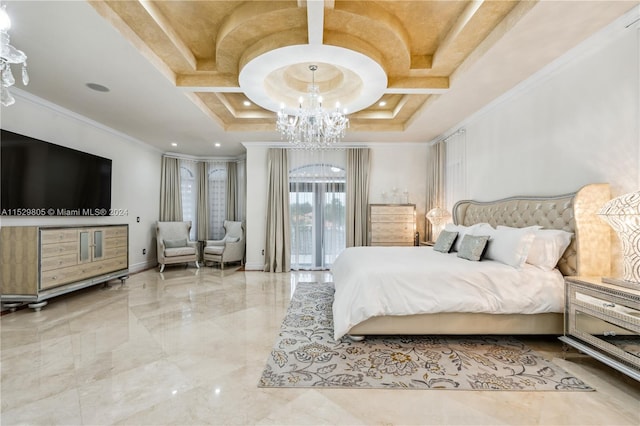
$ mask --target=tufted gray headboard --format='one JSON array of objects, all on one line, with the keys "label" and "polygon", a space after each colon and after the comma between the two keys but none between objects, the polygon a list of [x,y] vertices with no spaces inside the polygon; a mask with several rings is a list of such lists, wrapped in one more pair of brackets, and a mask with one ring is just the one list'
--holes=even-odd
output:
[{"label": "tufted gray headboard", "polygon": [[453,217],[454,223],[467,226],[485,222],[494,226],[501,225],[515,227],[539,225],[547,229],[561,229],[575,234],[572,241],[557,266],[563,275],[600,276],[607,276],[610,272],[611,231],[608,225],[597,216],[597,212],[611,198],[609,184],[591,184],[583,187],[575,193],[549,197],[514,197],[488,202],[482,202],[467,200],[457,202],[453,208]]}]

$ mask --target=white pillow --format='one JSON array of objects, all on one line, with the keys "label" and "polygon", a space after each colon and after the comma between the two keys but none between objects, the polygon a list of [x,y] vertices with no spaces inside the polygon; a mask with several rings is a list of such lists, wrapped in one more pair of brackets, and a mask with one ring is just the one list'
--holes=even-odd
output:
[{"label": "white pillow", "polygon": [[558,262],[571,242],[573,234],[562,230],[542,229],[536,231],[534,240],[528,254],[526,262],[546,271],[549,271],[555,268]]},{"label": "white pillow", "polygon": [[515,228],[500,225],[495,229],[485,227],[482,231],[487,232],[490,237],[484,258],[498,261],[516,268],[520,268],[525,263],[531,247],[535,238],[536,232],[541,226],[534,226],[522,228]]},{"label": "white pillow", "polygon": [[455,252],[459,251],[462,240],[465,234],[474,235],[480,235],[472,232],[481,225],[491,226],[487,224],[476,224],[469,226],[460,225],[456,225],[451,223],[447,223],[444,229],[450,232],[457,232],[458,235],[453,244],[451,251],[455,251]]}]

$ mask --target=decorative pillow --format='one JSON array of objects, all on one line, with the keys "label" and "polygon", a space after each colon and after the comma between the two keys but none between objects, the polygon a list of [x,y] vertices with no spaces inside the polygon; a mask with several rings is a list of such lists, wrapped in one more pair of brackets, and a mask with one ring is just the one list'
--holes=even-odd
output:
[{"label": "decorative pillow", "polygon": [[495,229],[486,230],[490,238],[485,255],[486,259],[495,260],[514,267],[519,268],[525,263],[536,233],[540,226],[534,226],[522,228],[516,228],[504,226],[499,226]]},{"label": "decorative pillow", "polygon": [[541,229],[536,231],[534,239],[528,254],[526,262],[546,271],[550,271],[556,267],[558,262],[570,244],[573,234],[569,232],[561,230]]},{"label": "decorative pillow", "polygon": [[473,261],[479,261],[481,258],[486,246],[489,236],[477,236],[466,234],[462,239],[461,243],[460,248],[457,254],[458,257]]},{"label": "decorative pillow", "polygon": [[452,247],[452,251],[459,251],[461,243],[465,234],[474,235],[474,231],[483,225],[490,226],[487,224],[476,224],[469,226],[460,225],[456,225],[449,223],[445,225],[444,230],[451,232],[457,232],[458,234],[457,238],[456,238]]},{"label": "decorative pillow", "polygon": [[187,240],[185,239],[179,239],[175,240],[163,240],[165,248],[173,248],[186,247],[187,245]]},{"label": "decorative pillow", "polygon": [[436,242],[434,245],[433,250],[438,251],[444,253],[449,253],[453,244],[455,240],[458,235],[458,232],[454,232],[450,231],[442,230],[438,237]]}]

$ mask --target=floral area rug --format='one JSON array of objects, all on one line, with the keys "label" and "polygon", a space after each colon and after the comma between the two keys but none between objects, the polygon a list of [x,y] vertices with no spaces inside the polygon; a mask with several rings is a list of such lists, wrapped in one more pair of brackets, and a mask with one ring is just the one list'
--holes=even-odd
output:
[{"label": "floral area rug", "polygon": [[334,290],[333,283],[299,283],[296,288],[282,326],[259,383],[258,387],[309,387],[486,390],[531,391],[590,391],[595,390],[542,357],[514,338],[497,336],[369,336],[362,342],[353,342],[347,336],[337,341],[333,339],[332,307]]}]

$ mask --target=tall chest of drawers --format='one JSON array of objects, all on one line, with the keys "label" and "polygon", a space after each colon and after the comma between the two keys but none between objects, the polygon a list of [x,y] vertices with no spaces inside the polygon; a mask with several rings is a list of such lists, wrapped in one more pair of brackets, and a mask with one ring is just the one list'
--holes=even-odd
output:
[{"label": "tall chest of drawers", "polygon": [[117,278],[124,280],[128,275],[128,225],[104,225],[98,226],[40,227],[36,226],[16,227],[3,227],[0,231],[0,298],[5,306],[28,302],[32,308],[39,309],[46,304],[45,300],[58,295]]},{"label": "tall chest of drawers", "polygon": [[369,204],[369,246],[413,246],[415,242],[415,204]]}]

